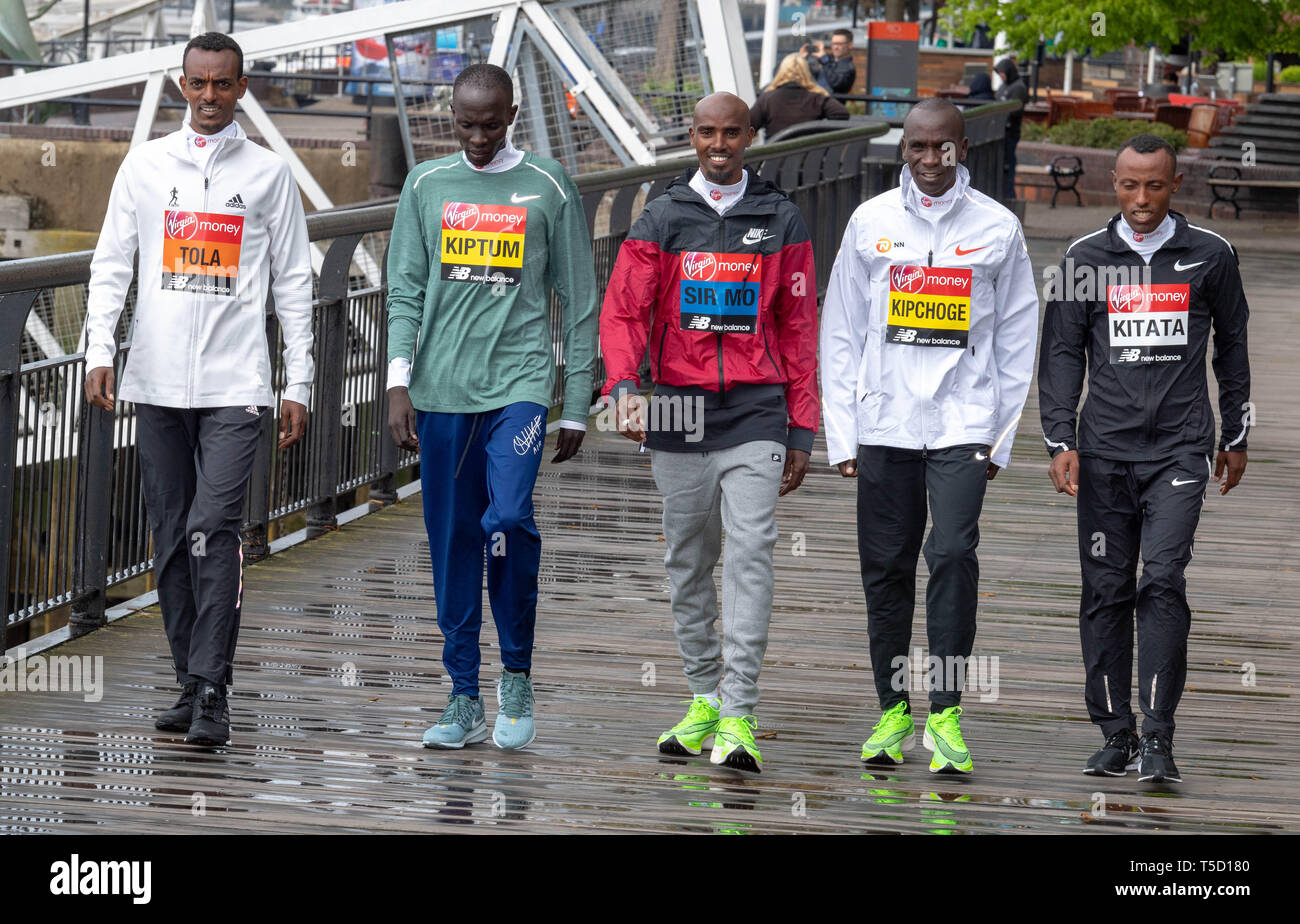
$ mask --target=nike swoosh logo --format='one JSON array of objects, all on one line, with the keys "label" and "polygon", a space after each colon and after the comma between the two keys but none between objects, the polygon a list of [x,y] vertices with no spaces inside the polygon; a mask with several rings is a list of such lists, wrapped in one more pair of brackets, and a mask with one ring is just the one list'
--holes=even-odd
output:
[{"label": "nike swoosh logo", "polygon": [[990,245],[982,245],[982,246],[965,250],[961,249],[959,246],[955,247],[955,254],[958,256],[963,256],[984,249]]},{"label": "nike swoosh logo", "polygon": [[1187,484],[1199,483],[1199,479],[1187,479],[1183,480],[1175,479],[1171,481],[1171,485],[1175,486],[1179,486]]},{"label": "nike swoosh logo", "polygon": [[1195,263],[1184,265],[1177,260],[1173,267],[1177,271],[1183,271],[1202,265],[1205,261],[1199,261]]},{"label": "nike swoosh logo", "polygon": [[511,198],[511,203],[518,204],[533,200],[542,197],[538,194],[522,196],[516,193],[512,193]]}]

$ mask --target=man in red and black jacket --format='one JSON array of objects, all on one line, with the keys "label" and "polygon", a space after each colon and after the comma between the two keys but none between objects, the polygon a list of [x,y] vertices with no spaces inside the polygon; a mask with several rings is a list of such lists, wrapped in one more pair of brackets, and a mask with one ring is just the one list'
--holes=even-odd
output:
[{"label": "man in red and black jacket", "polygon": [[[753,736],[758,676],[766,646],[773,584],[772,552],[777,536],[775,501],[798,487],[805,474],[818,421],[816,280],[810,236],[797,208],[779,188],[744,169],[743,156],[754,136],[746,103],[734,95],[717,92],[696,105],[690,133],[700,161],[645,207],[621,248],[605,296],[599,327],[607,380],[603,390],[615,404],[619,432],[653,451],[652,470],[664,500],[664,528],[675,630],[694,701],[685,719],[659,737],[661,752],[699,754],[707,738],[714,737],[712,762],[757,772],[762,765]],[[719,609],[712,576],[725,526],[727,537],[722,596],[723,638],[714,629]],[[655,393],[648,403],[641,397],[638,371],[648,346]]]}]

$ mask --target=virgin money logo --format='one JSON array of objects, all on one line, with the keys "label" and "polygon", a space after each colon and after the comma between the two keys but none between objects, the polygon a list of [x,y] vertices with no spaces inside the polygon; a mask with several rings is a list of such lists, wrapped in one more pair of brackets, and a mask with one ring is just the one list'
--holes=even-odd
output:
[{"label": "virgin money logo", "polygon": [[1133,312],[1143,310],[1145,301],[1143,290],[1140,286],[1117,286],[1112,289],[1110,300],[1111,310],[1118,312]]},{"label": "virgin money logo", "polygon": [[933,202],[930,198],[926,197],[922,197],[921,200],[922,205],[928,208],[933,206]]},{"label": "virgin money logo", "polygon": [[682,265],[683,271],[687,279],[697,281],[707,281],[712,279],[716,273],[718,266],[717,261],[713,254],[707,253],[689,252],[683,256]]},{"label": "virgin money logo", "polygon": [[480,215],[478,207],[473,204],[450,202],[444,208],[444,223],[451,229],[466,231],[472,230],[477,225]]},{"label": "virgin money logo", "polygon": [[896,291],[912,293],[919,293],[924,286],[925,274],[923,267],[899,265],[891,267],[890,274],[891,288]]},{"label": "virgin money logo", "polygon": [[165,222],[167,238],[188,240],[194,237],[198,229],[198,218],[193,212],[183,211],[169,211],[166,215]]}]

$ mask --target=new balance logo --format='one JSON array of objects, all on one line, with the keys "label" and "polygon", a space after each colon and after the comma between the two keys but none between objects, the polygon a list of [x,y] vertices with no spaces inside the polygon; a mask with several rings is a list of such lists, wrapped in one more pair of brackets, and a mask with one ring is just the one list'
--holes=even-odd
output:
[{"label": "new balance logo", "polygon": [[470,266],[454,266],[450,271],[448,278],[451,280],[465,280],[469,279],[471,271]]},{"label": "new balance logo", "polygon": [[174,290],[183,290],[186,286],[188,279],[188,275],[173,275],[170,280],[170,288]]},{"label": "new balance logo", "polygon": [[1121,363],[1138,361],[1142,351],[1138,348],[1126,348],[1121,351],[1117,361]]},{"label": "new balance logo", "polygon": [[915,341],[917,334],[917,329],[898,329],[895,333],[893,341],[899,343],[910,343]]},{"label": "new balance logo", "polygon": [[688,329],[693,330],[708,330],[710,326],[710,321],[707,316],[695,315],[688,324]]},{"label": "new balance logo", "polygon": [[245,210],[246,207],[244,202],[239,194],[236,194],[226,202],[224,207],[229,208],[235,208]]},{"label": "new balance logo", "polygon": [[744,236],[742,240],[744,245],[751,245],[756,244],[774,237],[774,235],[768,232],[763,228],[750,228]]}]

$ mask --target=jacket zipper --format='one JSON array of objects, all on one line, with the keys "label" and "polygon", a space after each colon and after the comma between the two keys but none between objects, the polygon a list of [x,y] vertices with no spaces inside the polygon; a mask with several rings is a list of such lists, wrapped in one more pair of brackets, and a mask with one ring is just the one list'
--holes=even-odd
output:
[{"label": "jacket zipper", "polygon": [[766,325],[764,321],[761,325],[764,346],[766,355],[773,366],[778,375],[782,375],[780,368],[776,363],[768,345],[768,341],[766,335]]},{"label": "jacket zipper", "polygon": [[[719,403],[722,404],[725,397],[725,381],[723,351],[723,337],[721,331],[715,333],[718,368],[719,390]],[[725,217],[718,214],[718,240],[719,254],[725,246]]]},{"label": "jacket zipper", "polygon": [[670,322],[665,322],[657,359],[657,368],[651,371],[658,381],[663,376],[662,357],[664,347],[670,328]]}]

